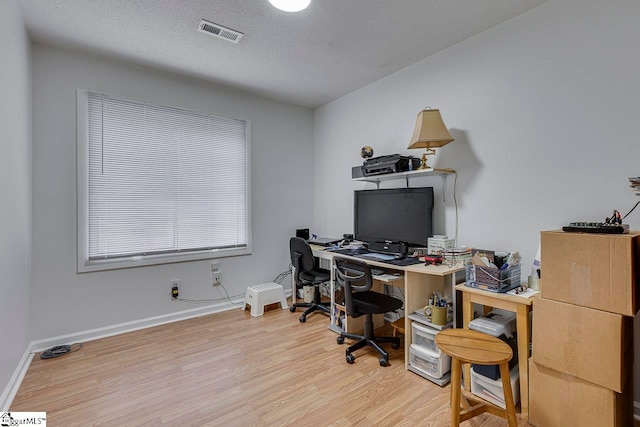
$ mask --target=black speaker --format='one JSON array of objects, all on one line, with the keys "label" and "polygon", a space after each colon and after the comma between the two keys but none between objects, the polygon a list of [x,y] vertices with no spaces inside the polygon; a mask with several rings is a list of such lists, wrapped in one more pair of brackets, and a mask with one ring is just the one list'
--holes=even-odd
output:
[{"label": "black speaker", "polygon": [[298,237],[303,239],[306,241],[308,241],[310,236],[309,231],[309,229],[297,229],[296,232],[296,237]]},{"label": "black speaker", "polygon": [[396,243],[378,242],[369,243],[369,250],[375,252],[393,254],[400,254],[405,255],[408,250],[407,245],[403,243]]}]

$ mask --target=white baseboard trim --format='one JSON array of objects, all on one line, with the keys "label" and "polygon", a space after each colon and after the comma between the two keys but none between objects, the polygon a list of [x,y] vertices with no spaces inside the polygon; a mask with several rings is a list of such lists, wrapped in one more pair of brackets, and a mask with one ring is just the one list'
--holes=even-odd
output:
[{"label": "white baseboard trim", "polygon": [[241,308],[245,297],[239,297],[231,300],[232,304],[226,301],[221,303],[144,319],[119,324],[90,330],[33,341],[29,344],[15,371],[0,398],[0,412],[8,411],[29,367],[32,360],[36,353],[57,345],[68,345],[80,342],[86,342],[160,325],[202,316],[235,309]]},{"label": "white baseboard trim", "polygon": [[[232,305],[227,302],[223,302],[216,304],[182,311],[123,323],[105,327],[88,330],[66,335],[62,335],[32,342],[32,352],[39,352],[56,345],[68,345],[80,342],[86,342],[147,328],[215,313],[229,310],[240,307],[237,305]],[[245,300],[243,298],[238,300],[230,300],[235,304],[241,303]]]},{"label": "white baseboard trim", "polygon": [[18,364],[18,365],[5,389],[0,397],[0,412],[3,413],[9,411],[12,402],[21,384],[33,358],[33,355],[31,350],[32,344],[29,344]]}]

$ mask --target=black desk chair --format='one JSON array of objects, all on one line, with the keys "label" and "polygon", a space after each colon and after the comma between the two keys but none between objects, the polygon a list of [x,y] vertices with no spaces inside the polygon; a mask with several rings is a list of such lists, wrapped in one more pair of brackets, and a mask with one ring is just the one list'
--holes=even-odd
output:
[{"label": "black desk chair", "polygon": [[381,293],[370,291],[373,281],[370,267],[365,263],[361,261],[334,256],[336,281],[344,287],[345,303],[347,314],[354,318],[365,315],[364,335],[342,332],[337,339],[338,344],[343,344],[345,338],[359,340],[354,344],[346,349],[346,361],[351,364],[355,362],[355,356],[351,353],[367,345],[373,347],[380,355],[379,364],[384,367],[388,365],[388,353],[380,347],[379,343],[391,343],[393,349],[397,349],[401,346],[399,337],[375,337],[373,329],[373,314],[381,314],[400,309],[403,304],[401,300]]},{"label": "black desk chair", "polygon": [[[301,323],[306,322],[306,316],[315,311],[320,311],[326,313],[330,313],[329,302],[321,303],[320,284],[330,280],[330,271],[318,268],[314,268],[314,259],[312,251],[309,245],[304,239],[297,237],[290,238],[290,248],[291,262],[294,268],[294,295],[292,295],[292,304],[290,308],[290,312],[295,312],[297,307],[307,308],[299,318]],[[309,303],[297,303],[295,294],[299,286],[314,286],[314,295],[313,302]]]}]

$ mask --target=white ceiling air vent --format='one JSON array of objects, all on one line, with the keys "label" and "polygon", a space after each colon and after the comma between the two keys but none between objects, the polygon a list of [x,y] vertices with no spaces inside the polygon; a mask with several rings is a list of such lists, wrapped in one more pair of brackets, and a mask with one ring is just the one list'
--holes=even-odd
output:
[{"label": "white ceiling air vent", "polygon": [[218,24],[213,23],[205,20],[201,20],[198,29],[199,32],[207,33],[208,34],[237,44],[243,35],[243,33],[224,27]]}]

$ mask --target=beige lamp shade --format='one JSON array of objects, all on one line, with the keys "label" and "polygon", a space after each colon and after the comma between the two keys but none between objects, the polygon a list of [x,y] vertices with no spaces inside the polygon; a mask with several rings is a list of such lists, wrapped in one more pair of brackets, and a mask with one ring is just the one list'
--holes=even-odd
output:
[{"label": "beige lamp shade", "polygon": [[441,147],[454,140],[445,125],[438,109],[425,109],[418,114],[414,131],[408,149],[425,148],[436,148]]}]

